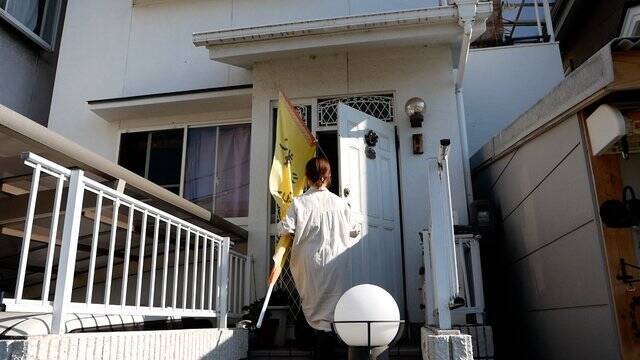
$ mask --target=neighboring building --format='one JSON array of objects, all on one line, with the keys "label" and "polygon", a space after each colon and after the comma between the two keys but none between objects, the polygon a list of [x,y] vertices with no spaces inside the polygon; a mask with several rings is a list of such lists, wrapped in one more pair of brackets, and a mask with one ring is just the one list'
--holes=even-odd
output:
[{"label": "neighboring building", "polygon": [[66,0],[2,0],[0,4],[0,77],[0,103],[18,112],[43,125],[47,125],[57,64],[59,44],[66,4]]},{"label": "neighboring building", "polygon": [[623,37],[640,36],[640,2],[636,0],[621,0],[611,1],[605,0],[583,1],[557,0],[553,8],[552,13],[556,39],[559,41],[565,69],[568,73],[578,67],[615,37]]},{"label": "neighboring building", "polygon": [[[493,226],[486,234],[493,242],[485,244],[492,255],[484,258],[489,283],[500,284],[487,287],[487,309],[503,309],[493,320],[499,356],[524,358],[599,359],[637,359],[640,353],[637,320],[638,301],[633,284],[637,274],[633,267],[637,265],[639,225],[613,228],[599,208],[606,200],[622,200],[624,186],[631,186],[638,194],[638,93],[638,38],[620,41],[613,39],[640,35],[640,4],[635,1],[557,1],[552,9],[554,34],[558,41],[567,78],[524,113],[517,116],[481,146],[472,159],[474,194],[479,201],[475,206],[485,217],[477,217],[480,224],[490,212]],[[603,105],[611,105],[610,112],[601,109]]]}]

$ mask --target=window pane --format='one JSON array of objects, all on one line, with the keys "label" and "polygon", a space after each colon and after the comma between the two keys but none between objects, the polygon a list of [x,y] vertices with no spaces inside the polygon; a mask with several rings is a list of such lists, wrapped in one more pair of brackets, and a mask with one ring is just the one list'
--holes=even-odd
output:
[{"label": "window pane", "polygon": [[151,146],[149,160],[148,175],[148,179],[161,186],[171,185],[170,191],[178,193],[180,180],[183,134],[183,129],[156,131],[151,133]]},{"label": "window pane", "polygon": [[11,0],[6,7],[6,11],[26,27],[32,31],[34,31],[38,25],[39,13],[39,9],[40,5],[38,0]]},{"label": "window pane", "polygon": [[148,136],[149,132],[135,132],[131,133],[123,133],[121,136],[118,163],[122,166],[135,173],[141,176],[145,177],[145,166],[147,146]]},{"label": "window pane", "polygon": [[215,199],[215,213],[220,216],[225,217],[241,217],[248,216],[249,192],[249,172],[251,127],[250,124],[235,125],[219,127],[219,141],[217,161],[217,181]]},{"label": "window pane", "polygon": [[39,33],[42,39],[46,42],[52,46],[54,46],[53,42],[57,28],[58,18],[60,14],[58,12],[58,5],[60,0],[48,0],[46,3],[46,8],[43,8],[43,12],[44,14],[42,22],[40,26]]},{"label": "window pane", "polygon": [[208,210],[213,210],[213,205],[214,168],[215,160],[216,138],[217,127],[205,127],[203,128],[190,128],[188,131],[184,193],[184,197]]}]

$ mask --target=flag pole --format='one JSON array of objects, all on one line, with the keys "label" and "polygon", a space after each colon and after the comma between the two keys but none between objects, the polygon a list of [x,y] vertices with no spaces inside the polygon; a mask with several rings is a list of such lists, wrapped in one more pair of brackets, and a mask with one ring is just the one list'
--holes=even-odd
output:
[{"label": "flag pole", "polygon": [[268,305],[272,292],[273,288],[275,284],[274,280],[269,286],[259,317],[256,326],[256,328],[260,328],[262,324]]}]

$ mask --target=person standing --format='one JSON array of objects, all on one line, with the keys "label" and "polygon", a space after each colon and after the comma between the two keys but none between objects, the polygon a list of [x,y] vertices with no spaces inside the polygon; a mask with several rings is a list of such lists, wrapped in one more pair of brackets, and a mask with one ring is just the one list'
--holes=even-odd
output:
[{"label": "person standing", "polygon": [[295,198],[286,215],[278,224],[279,235],[293,234],[290,262],[290,270],[301,300],[302,310],[309,325],[316,330],[316,344],[313,358],[320,359],[332,358],[334,338],[331,329],[335,306],[340,298],[352,285],[351,265],[347,252],[355,243],[359,232],[347,202],[327,189],[331,182],[331,166],[325,157],[314,157],[306,163],[305,172],[309,189],[300,196]]}]

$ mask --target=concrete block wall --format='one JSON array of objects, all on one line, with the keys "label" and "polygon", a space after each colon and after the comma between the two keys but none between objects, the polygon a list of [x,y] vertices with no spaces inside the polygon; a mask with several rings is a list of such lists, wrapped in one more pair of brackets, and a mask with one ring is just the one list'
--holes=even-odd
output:
[{"label": "concrete block wall", "polygon": [[19,340],[0,340],[0,359],[27,359],[31,360],[50,359],[68,360],[93,359],[97,360],[108,359],[177,359],[223,359],[228,360],[246,358],[248,349],[248,332],[243,329],[196,329],[192,330],[172,330],[121,332],[77,333],[58,335],[34,336]]},{"label": "concrete block wall", "polygon": [[424,360],[474,360],[473,355],[473,350],[471,335],[462,334],[459,330],[443,330],[424,326],[421,330],[421,344],[422,356]]}]

